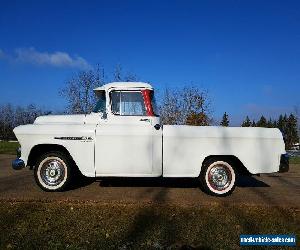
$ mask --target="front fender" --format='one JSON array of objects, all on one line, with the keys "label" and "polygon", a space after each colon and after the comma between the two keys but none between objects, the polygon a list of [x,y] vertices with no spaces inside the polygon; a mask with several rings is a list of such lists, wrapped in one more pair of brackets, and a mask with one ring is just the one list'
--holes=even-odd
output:
[{"label": "front fender", "polygon": [[90,125],[36,125],[28,125],[20,126],[14,129],[17,138],[21,146],[21,159],[23,160],[25,165],[28,165],[28,158],[33,148],[38,145],[59,145],[65,148],[73,159],[78,167],[81,173],[86,176],[91,177],[95,177],[94,154],[95,127]]}]

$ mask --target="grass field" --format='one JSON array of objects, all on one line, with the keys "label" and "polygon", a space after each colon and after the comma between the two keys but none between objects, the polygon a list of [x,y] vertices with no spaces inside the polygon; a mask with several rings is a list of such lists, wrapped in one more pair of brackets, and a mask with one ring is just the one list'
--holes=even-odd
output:
[{"label": "grass field", "polygon": [[208,249],[239,249],[239,234],[296,234],[298,240],[300,236],[300,214],[299,209],[291,208],[244,206],[226,206],[214,205],[210,206],[188,207],[170,206],[166,205],[138,204],[133,205],[88,203],[72,203],[62,202],[58,203],[26,202],[0,202],[0,249],[8,248],[29,249],[130,249],[191,249],[195,248]]},{"label": "grass field", "polygon": [[17,142],[10,142],[0,141],[0,154],[16,154],[16,150],[19,146],[19,143]]},{"label": "grass field", "polygon": [[291,165],[292,164],[300,164],[300,157],[290,157],[289,161]]}]

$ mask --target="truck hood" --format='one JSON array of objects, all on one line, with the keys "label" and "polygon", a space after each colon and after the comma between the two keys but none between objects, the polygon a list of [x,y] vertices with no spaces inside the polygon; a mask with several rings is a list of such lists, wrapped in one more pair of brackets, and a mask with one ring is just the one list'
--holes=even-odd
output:
[{"label": "truck hood", "polygon": [[37,117],[34,123],[35,124],[65,124],[67,125],[72,124],[76,125],[85,124],[96,124],[99,120],[100,116],[96,113],[91,113],[93,114],[86,114],[88,115],[83,114],[75,115],[50,115]]}]

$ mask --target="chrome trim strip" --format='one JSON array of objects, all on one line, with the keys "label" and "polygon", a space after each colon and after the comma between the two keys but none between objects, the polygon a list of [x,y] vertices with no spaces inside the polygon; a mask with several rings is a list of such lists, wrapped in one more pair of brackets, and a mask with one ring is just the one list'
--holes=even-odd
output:
[{"label": "chrome trim strip", "polygon": [[82,136],[80,137],[54,137],[54,139],[61,140],[93,140],[93,138],[91,137]]}]

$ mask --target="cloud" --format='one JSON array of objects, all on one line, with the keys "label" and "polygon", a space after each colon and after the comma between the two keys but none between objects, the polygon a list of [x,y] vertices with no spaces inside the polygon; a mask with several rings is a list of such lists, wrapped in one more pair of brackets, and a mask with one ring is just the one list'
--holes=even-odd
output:
[{"label": "cloud", "polygon": [[46,52],[41,52],[32,47],[28,48],[19,48],[15,49],[14,55],[5,54],[1,49],[0,52],[0,58],[6,58],[14,62],[23,63],[27,63],[37,65],[42,65],[58,67],[67,67],[83,69],[88,69],[92,67],[85,59],[81,57],[76,55],[72,56],[65,52],[57,51],[52,53]]}]

